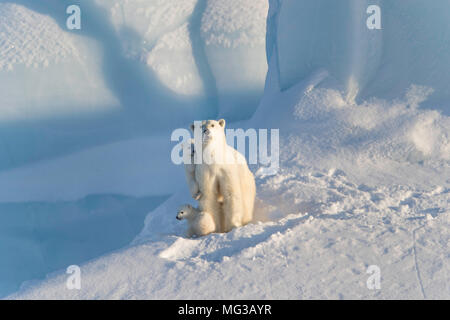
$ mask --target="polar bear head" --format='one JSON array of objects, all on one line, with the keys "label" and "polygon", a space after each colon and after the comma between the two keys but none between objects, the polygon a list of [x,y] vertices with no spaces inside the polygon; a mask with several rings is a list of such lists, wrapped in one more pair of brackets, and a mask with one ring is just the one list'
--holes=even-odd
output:
[{"label": "polar bear head", "polygon": [[192,206],[188,204],[181,206],[178,210],[176,218],[178,220],[189,219],[187,220],[194,218],[195,216],[198,212],[199,211]]},{"label": "polar bear head", "polygon": [[[222,143],[226,141],[225,132],[225,127],[226,123],[224,119],[217,120],[219,121],[213,120],[205,120],[201,122],[202,142],[204,146],[208,145],[212,142],[217,143],[215,142]],[[195,128],[194,124],[191,124],[191,129],[194,133]]]}]

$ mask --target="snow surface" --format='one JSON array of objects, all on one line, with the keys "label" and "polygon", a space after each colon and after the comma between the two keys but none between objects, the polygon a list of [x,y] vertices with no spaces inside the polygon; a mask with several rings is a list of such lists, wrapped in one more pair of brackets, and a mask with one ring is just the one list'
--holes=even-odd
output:
[{"label": "snow surface", "polygon": [[[73,3],[69,0],[32,1],[28,0],[0,0],[0,39],[0,103],[2,111],[0,117],[0,170],[12,168],[78,151],[87,148],[117,141],[157,134],[169,134],[174,128],[187,125],[191,119],[213,118],[224,115],[230,120],[249,119],[256,108],[263,91],[267,64],[265,53],[265,35],[267,2],[256,0],[237,2],[204,0],[179,0],[79,1],[82,11],[82,30],[67,30],[66,25],[66,8]],[[247,13],[246,19],[234,19],[240,12]],[[211,27],[218,16],[222,22]],[[221,42],[211,41],[220,37]]]},{"label": "snow surface", "polygon": [[[0,10],[2,17],[0,24],[0,50],[1,54],[0,59],[0,103],[1,107],[0,122],[4,125],[10,122],[28,121],[35,119],[58,117],[70,115],[105,111],[112,108],[118,108],[119,103],[107,87],[98,66],[100,59],[98,46],[90,41],[82,41],[78,36],[64,32],[59,27],[51,18],[16,4],[6,3],[0,3]],[[64,78],[59,77],[61,72],[67,72],[68,76]],[[63,98],[64,104],[60,105]]]},{"label": "snow surface", "polygon": [[126,54],[144,61],[166,87],[182,96],[181,106],[193,108],[188,102],[193,97],[196,104],[200,104],[203,116],[225,116],[232,120],[249,118],[256,108],[263,89],[267,66],[265,51],[265,33],[268,2],[259,0],[149,0],[145,1],[137,0],[122,1],[116,0],[95,0],[99,5],[109,9],[112,22],[119,35]]},{"label": "snow surface", "polygon": [[[54,153],[55,143],[46,149],[39,145],[35,150],[41,157],[11,152],[2,153],[15,168],[0,171],[0,271],[0,295],[10,299],[282,299],[390,299],[450,299],[450,205],[450,120],[448,116],[448,42],[444,41],[450,24],[443,16],[449,2],[437,0],[431,4],[416,0],[407,2],[376,1],[383,9],[383,30],[370,33],[356,25],[365,23],[365,1],[313,1],[271,0],[269,9],[265,0],[224,1],[110,1],[96,0],[87,13],[106,13],[94,38],[108,48],[122,47],[123,55],[104,57],[106,66],[125,61],[124,70],[138,66],[160,82],[134,88],[137,98],[119,94],[131,88],[118,82],[114,91],[129,122],[108,116],[88,123],[106,126],[93,134],[101,137],[88,144],[80,129],[90,125],[72,126],[70,131],[55,120],[58,135],[71,133],[73,147]],[[228,127],[280,129],[280,170],[275,173],[259,165],[251,166],[257,181],[257,202],[254,223],[225,234],[214,234],[196,239],[185,238],[186,225],[174,219],[180,203],[193,203],[184,180],[183,169],[170,161],[170,133],[180,123],[187,128],[187,120],[221,115],[229,116]],[[140,104],[145,98],[144,87],[156,93],[161,85],[172,93],[149,103],[159,122],[167,126],[166,131],[132,131],[146,120]],[[173,115],[173,109],[158,110],[158,102],[182,101],[180,108],[189,108],[193,96],[203,93],[203,106],[195,112]],[[65,268],[73,263],[81,265],[82,290],[67,290]],[[369,290],[366,284],[370,265],[381,268],[381,290]],[[20,147],[31,145],[26,134],[8,129]],[[19,0],[27,9],[0,12],[24,12],[30,17],[43,8]],[[103,76],[107,83],[121,73],[117,71]],[[149,80],[130,71],[129,79]],[[229,100],[246,102],[231,109]],[[108,126],[106,120],[116,120],[117,130]],[[134,101],[139,106],[132,110],[125,107]]]},{"label": "snow surface", "polygon": [[[450,3],[445,0],[428,1],[412,0],[407,2],[384,0],[354,0],[332,1],[328,0],[306,1],[294,1],[270,0],[279,9],[272,21],[277,25],[268,39],[268,43],[275,43],[279,59],[280,85],[285,90],[306,77],[318,68],[325,68],[335,78],[347,96],[360,102],[372,97],[393,100],[414,84],[433,88],[434,92],[422,106],[443,111],[446,116],[450,115],[450,108],[448,102],[450,98],[450,76],[445,67],[450,64],[450,52],[449,48],[450,26],[447,13],[450,8]],[[382,23],[382,30],[369,30],[366,26],[366,21],[369,16],[366,11],[370,5],[377,5],[381,7]]]}]

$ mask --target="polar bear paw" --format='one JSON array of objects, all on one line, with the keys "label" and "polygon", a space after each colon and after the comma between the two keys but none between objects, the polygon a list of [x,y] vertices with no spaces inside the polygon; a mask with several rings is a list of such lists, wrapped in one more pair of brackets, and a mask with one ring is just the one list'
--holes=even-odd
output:
[{"label": "polar bear paw", "polygon": [[202,194],[200,191],[196,193],[193,197],[193,199],[198,201],[199,200],[201,199],[202,195]]}]

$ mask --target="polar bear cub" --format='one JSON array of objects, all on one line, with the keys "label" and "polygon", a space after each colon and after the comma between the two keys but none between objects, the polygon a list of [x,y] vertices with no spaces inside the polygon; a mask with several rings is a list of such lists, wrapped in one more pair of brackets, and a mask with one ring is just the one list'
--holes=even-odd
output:
[{"label": "polar bear cub", "polygon": [[[188,184],[189,190],[193,199],[199,201],[202,195],[200,187],[196,179],[196,170],[197,166],[194,162],[195,155],[194,140],[192,139],[188,141],[187,149],[190,151],[190,163],[185,163],[184,168],[185,166],[185,172],[186,180]],[[223,203],[223,196],[219,194],[218,199],[219,203]]]},{"label": "polar bear cub", "polygon": [[188,204],[186,204],[179,208],[176,218],[180,220],[186,219],[189,227],[187,232],[187,236],[191,237],[195,236],[198,237],[207,235],[216,231],[216,227],[212,215],[207,212],[202,211],[197,208],[195,208]]},{"label": "polar bear cub", "polygon": [[188,184],[189,190],[193,199],[198,200],[201,198],[201,194],[198,182],[196,181],[195,174],[196,166],[194,163],[195,152],[194,145],[194,141],[192,138],[188,143],[188,149],[190,152],[190,161],[189,163],[185,163],[185,171],[186,179]]}]

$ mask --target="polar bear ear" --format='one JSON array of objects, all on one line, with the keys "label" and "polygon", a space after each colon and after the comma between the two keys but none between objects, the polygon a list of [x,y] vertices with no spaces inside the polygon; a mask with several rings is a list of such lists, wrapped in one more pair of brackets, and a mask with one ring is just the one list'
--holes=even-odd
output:
[{"label": "polar bear ear", "polygon": [[224,119],[220,119],[218,122],[221,127],[225,128],[226,122]]}]

